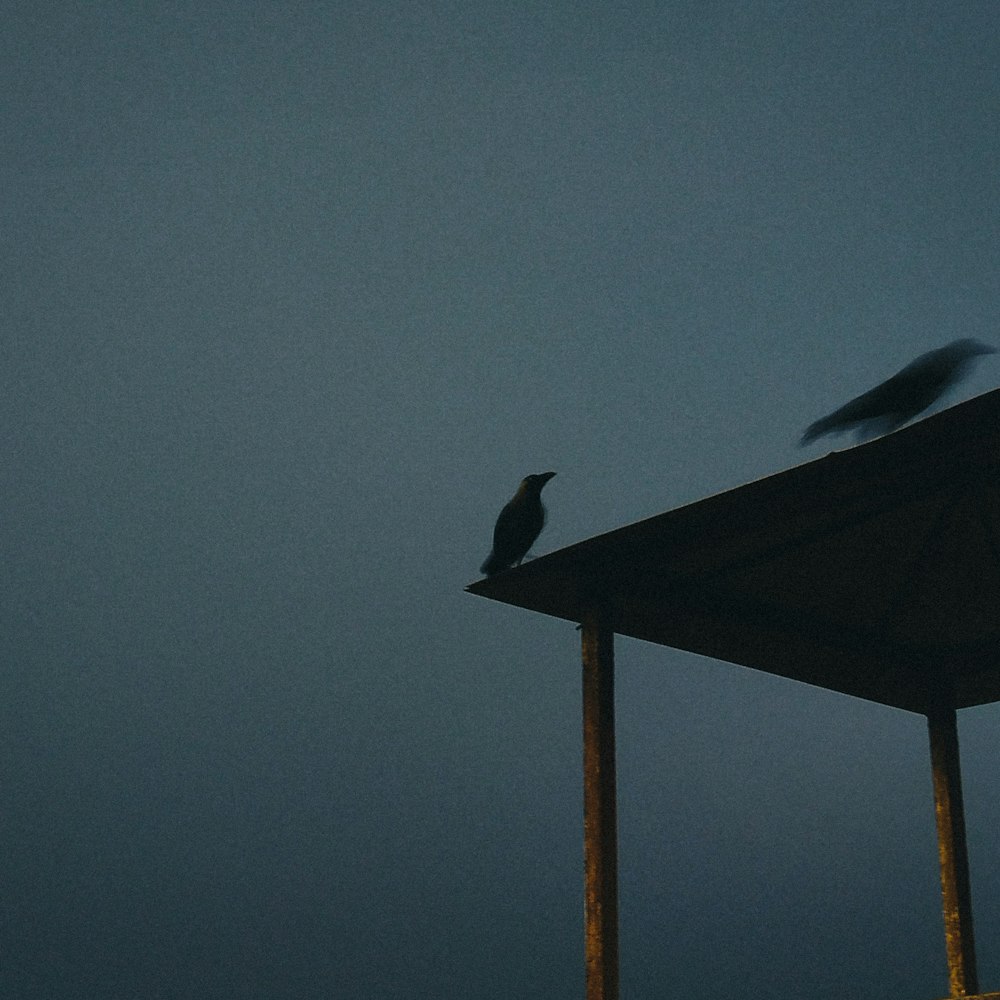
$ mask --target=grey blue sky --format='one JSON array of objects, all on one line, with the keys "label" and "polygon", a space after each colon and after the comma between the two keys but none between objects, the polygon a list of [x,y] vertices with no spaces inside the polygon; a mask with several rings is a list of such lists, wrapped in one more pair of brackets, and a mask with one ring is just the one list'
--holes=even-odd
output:
[{"label": "grey blue sky", "polygon": [[[796,447],[804,426],[926,351],[961,335],[999,344],[1000,4],[981,2],[763,2],[225,4],[8,4],[0,45],[3,284],[0,642],[2,756],[0,994],[13,1000],[361,1000],[579,998],[583,986],[579,651],[573,626],[465,595],[489,546],[494,517],[525,473],[555,469],[539,553],[782,469],[830,446]],[[676,651],[618,642],[622,995],[637,1000],[936,998],[947,993],[924,719]],[[1000,989],[1000,808],[995,705],[961,715],[974,898],[983,988]],[[1000,362],[987,358],[951,402],[1000,385]]]}]

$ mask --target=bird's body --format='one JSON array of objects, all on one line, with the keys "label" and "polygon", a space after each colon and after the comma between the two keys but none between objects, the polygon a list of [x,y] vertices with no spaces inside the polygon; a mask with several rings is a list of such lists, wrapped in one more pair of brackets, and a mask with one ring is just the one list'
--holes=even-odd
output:
[{"label": "bird's body", "polygon": [[495,526],[493,538],[493,549],[480,569],[485,575],[491,576],[512,566],[519,565],[544,527],[546,513],[540,498],[541,489],[556,473],[548,472],[526,476],[520,484],[516,493],[501,511]]},{"label": "bird's body", "polygon": [[805,445],[826,434],[838,434],[853,428],[860,441],[894,431],[924,411],[948,389],[967,375],[977,357],[984,354],[995,353],[995,349],[972,339],[962,339],[920,356],[892,377],[809,426],[800,441]]}]

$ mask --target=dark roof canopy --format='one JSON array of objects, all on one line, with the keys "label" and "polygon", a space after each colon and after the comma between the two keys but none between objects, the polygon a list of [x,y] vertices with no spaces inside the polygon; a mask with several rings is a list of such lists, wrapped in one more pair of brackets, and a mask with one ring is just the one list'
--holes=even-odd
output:
[{"label": "dark roof canopy", "polygon": [[959,708],[1000,700],[1000,390],[995,390],[868,444],[855,446],[766,478],[566,547],[468,587],[471,593],[576,622],[595,604],[609,608],[615,632],[773,673],[919,713],[942,696]]}]

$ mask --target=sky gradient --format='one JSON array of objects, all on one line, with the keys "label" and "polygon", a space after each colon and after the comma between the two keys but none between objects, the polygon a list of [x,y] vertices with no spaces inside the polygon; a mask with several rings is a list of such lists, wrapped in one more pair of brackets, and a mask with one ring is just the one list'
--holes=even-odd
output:
[{"label": "sky gradient", "polygon": [[[579,636],[570,625],[465,595],[489,547],[494,517],[526,473],[554,470],[538,554],[819,456],[832,445],[796,446],[805,426],[928,350],[965,335],[999,346],[1000,8],[994,2],[696,3],[497,5],[433,1],[363,5],[14,5],[0,41],[5,328],[0,383],[2,760],[0,994],[18,1000],[576,999],[583,989]],[[924,719],[685,653],[621,639],[617,645],[622,996],[765,999],[934,997],[947,992],[926,727]],[[960,721],[981,984],[1000,990],[1000,876],[995,705],[963,712]],[[949,403],[1000,385],[1000,361],[987,357]]]}]

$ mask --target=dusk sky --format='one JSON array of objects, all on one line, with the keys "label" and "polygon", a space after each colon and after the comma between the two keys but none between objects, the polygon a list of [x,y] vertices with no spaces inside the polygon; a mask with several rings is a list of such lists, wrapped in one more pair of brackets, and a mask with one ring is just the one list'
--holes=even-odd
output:
[{"label": "dusk sky", "polygon": [[[927,351],[964,336],[1000,346],[1000,4],[990,1],[514,3],[230,4],[9,4],[0,41],[3,285],[0,642],[3,807],[0,811],[0,996],[14,1000],[576,1000],[583,995],[582,802],[579,635],[570,624],[471,596],[497,513],[525,474],[554,470],[537,555],[851,445],[847,438],[797,447],[805,426]],[[948,992],[925,718],[690,654],[619,638],[617,652],[622,996],[629,999],[932,1000]],[[959,715],[981,987],[1000,990],[999,705]],[[1000,359],[988,356],[942,406],[1000,386]]]}]

